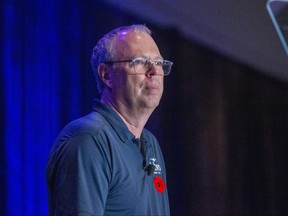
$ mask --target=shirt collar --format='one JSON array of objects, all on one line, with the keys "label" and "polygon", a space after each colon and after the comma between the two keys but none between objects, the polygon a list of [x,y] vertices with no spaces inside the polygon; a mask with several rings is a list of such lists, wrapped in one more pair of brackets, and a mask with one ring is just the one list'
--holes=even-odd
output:
[{"label": "shirt collar", "polygon": [[93,109],[94,111],[99,113],[108,121],[110,125],[116,132],[121,140],[121,141],[125,142],[134,138],[136,137],[129,131],[129,130],[127,126],[121,118],[113,109],[99,101],[100,100],[95,100]]}]

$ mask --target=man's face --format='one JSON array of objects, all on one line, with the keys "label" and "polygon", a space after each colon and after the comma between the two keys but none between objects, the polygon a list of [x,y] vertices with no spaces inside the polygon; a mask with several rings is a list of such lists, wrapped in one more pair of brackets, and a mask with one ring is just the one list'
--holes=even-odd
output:
[{"label": "man's face", "polygon": [[[118,105],[120,103],[128,108],[142,110],[147,109],[154,110],[159,104],[163,91],[163,74],[157,71],[157,69],[153,64],[151,69],[147,73],[135,74],[133,64],[128,62],[124,63],[120,63],[114,66],[114,71],[111,73],[112,93],[113,100],[117,101]],[[152,61],[162,59],[162,57],[156,44],[149,34],[144,33],[126,32],[122,32],[115,40],[116,59],[112,59],[115,61],[120,60],[127,60],[139,57],[148,59]]]}]

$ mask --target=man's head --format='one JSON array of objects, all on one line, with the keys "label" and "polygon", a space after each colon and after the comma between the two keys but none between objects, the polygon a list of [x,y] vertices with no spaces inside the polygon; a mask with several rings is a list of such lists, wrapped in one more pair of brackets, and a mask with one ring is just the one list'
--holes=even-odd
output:
[{"label": "man's head", "polygon": [[99,64],[103,63],[103,62],[116,60],[116,54],[117,50],[115,50],[115,40],[120,33],[129,31],[136,32],[142,32],[151,35],[151,30],[149,29],[144,25],[131,25],[129,26],[123,26],[115,29],[111,31],[105,35],[100,39],[95,47],[94,47],[91,58],[91,62],[94,76],[96,80],[99,94],[101,95],[104,87],[104,85],[100,78],[98,74],[98,68]]},{"label": "man's head", "polygon": [[133,26],[121,27],[116,29],[107,34],[101,39],[93,50],[92,59],[92,64],[94,72],[98,85],[98,89],[102,100],[103,97],[116,107],[122,106],[127,108],[130,110],[140,110],[149,109],[150,111],[157,107],[161,98],[163,91],[163,79],[164,75],[168,75],[170,71],[172,63],[163,59],[157,46],[151,35],[151,31],[146,27],[142,25],[131,25]]}]

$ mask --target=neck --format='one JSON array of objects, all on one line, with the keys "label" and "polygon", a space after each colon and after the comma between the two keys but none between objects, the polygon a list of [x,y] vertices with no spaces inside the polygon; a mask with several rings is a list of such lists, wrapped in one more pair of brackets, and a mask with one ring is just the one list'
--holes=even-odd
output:
[{"label": "neck", "polygon": [[114,103],[110,100],[109,100],[105,97],[101,99],[101,102],[105,104],[114,110],[122,119],[128,128],[130,132],[134,134],[136,138],[140,138],[141,135],[144,127],[153,111],[146,112],[140,111],[138,110],[140,109],[130,109],[126,106],[120,103]]}]

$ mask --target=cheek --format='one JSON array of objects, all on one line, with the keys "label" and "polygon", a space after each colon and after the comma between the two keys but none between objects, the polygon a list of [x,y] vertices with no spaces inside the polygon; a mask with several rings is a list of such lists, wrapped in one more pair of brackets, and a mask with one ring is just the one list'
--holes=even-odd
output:
[{"label": "cheek", "polygon": [[113,86],[114,94],[119,95],[121,95],[125,97],[137,96],[137,95],[141,94],[141,82],[138,80],[136,76],[128,76],[122,75],[124,76],[115,76],[113,79]]},{"label": "cheek", "polygon": [[139,80],[137,76],[131,76],[127,81],[127,90],[131,91],[129,92],[134,92],[134,94],[138,94],[142,91],[141,90],[144,86],[143,81],[140,80],[140,78]]},{"label": "cheek", "polygon": [[113,73],[115,74],[111,77],[112,84],[112,88],[115,90],[119,90],[117,89],[123,88],[123,86],[125,86],[127,81],[127,77],[123,75],[119,74],[123,72],[121,71],[117,71],[117,73]]}]

